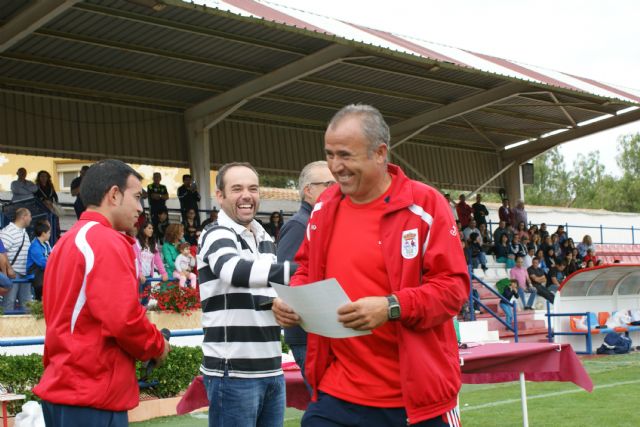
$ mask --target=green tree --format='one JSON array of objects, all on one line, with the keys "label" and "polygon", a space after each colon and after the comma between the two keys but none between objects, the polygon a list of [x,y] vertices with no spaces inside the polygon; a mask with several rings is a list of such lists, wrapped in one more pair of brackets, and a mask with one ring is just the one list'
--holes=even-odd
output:
[{"label": "green tree", "polygon": [[567,206],[571,200],[570,189],[570,177],[564,166],[564,158],[557,147],[537,157],[533,160],[534,168],[534,183],[525,187],[525,198],[528,204],[536,205]]},{"label": "green tree", "polygon": [[598,151],[591,151],[586,156],[580,153],[577,157],[573,164],[573,169],[570,173],[570,190],[572,197],[571,206],[585,208],[599,208],[595,201],[603,189],[601,188],[603,180],[605,176],[605,167],[600,161],[600,155]]},{"label": "green tree", "polygon": [[625,175],[629,175],[633,177],[637,177],[640,176],[640,133],[624,135],[618,138],[617,151],[618,151],[617,162]]}]

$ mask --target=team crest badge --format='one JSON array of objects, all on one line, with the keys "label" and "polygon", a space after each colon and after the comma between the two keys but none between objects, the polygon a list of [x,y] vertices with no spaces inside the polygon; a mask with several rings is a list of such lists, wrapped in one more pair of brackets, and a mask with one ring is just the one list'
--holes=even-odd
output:
[{"label": "team crest badge", "polygon": [[414,229],[408,230],[403,231],[402,235],[401,250],[402,256],[406,259],[411,259],[416,257],[418,253],[418,228]]}]

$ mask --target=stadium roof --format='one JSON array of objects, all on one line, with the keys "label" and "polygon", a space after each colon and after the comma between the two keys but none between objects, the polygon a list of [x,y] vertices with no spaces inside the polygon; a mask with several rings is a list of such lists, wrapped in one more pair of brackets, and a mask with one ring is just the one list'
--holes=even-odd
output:
[{"label": "stadium roof", "polygon": [[[392,128],[392,159],[416,178],[447,189],[473,189],[495,177],[489,188],[505,186],[500,173],[562,142],[640,119],[640,94],[589,79],[464,50],[393,34],[261,1],[237,0],[210,2],[216,8],[174,0],[49,0],[5,0],[0,13],[0,122],[0,149],[9,152],[93,159],[116,156],[129,161],[185,166],[194,163],[194,141],[205,140],[211,168],[232,160],[250,161],[260,170],[297,174],[304,164],[323,157],[322,137],[327,120],[344,104],[360,102],[378,106]],[[525,141],[522,146],[506,148]]]}]

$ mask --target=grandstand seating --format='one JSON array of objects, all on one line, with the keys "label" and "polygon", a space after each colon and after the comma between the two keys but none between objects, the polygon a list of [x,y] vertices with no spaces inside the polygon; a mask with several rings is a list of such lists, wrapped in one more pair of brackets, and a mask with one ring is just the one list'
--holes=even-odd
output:
[{"label": "grandstand seating", "polygon": [[612,264],[618,259],[620,263],[627,264],[640,264],[640,244],[596,244],[595,246],[597,258],[603,260],[605,264]]}]

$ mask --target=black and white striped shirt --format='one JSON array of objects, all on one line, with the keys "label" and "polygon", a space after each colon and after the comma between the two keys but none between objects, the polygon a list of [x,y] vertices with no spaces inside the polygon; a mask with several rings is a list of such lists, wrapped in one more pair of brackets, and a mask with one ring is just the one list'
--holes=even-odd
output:
[{"label": "black and white striped shirt", "polygon": [[12,222],[0,231],[0,237],[6,249],[9,262],[15,260],[12,266],[15,272],[23,275],[27,274],[26,268],[27,260],[30,244],[30,240],[26,230],[15,225],[16,224]]},{"label": "black and white striped shirt", "polygon": [[261,225],[254,220],[250,225],[251,231],[231,219],[221,210],[217,222],[206,228],[200,236],[197,260],[203,316],[202,320],[204,332],[203,348],[204,358],[200,369],[203,374],[214,376],[223,376],[226,367],[230,376],[251,378],[281,375],[281,358],[280,329],[270,308],[260,306],[277,295],[268,285],[269,281],[288,284],[291,272],[289,262],[276,263],[275,244]]}]

